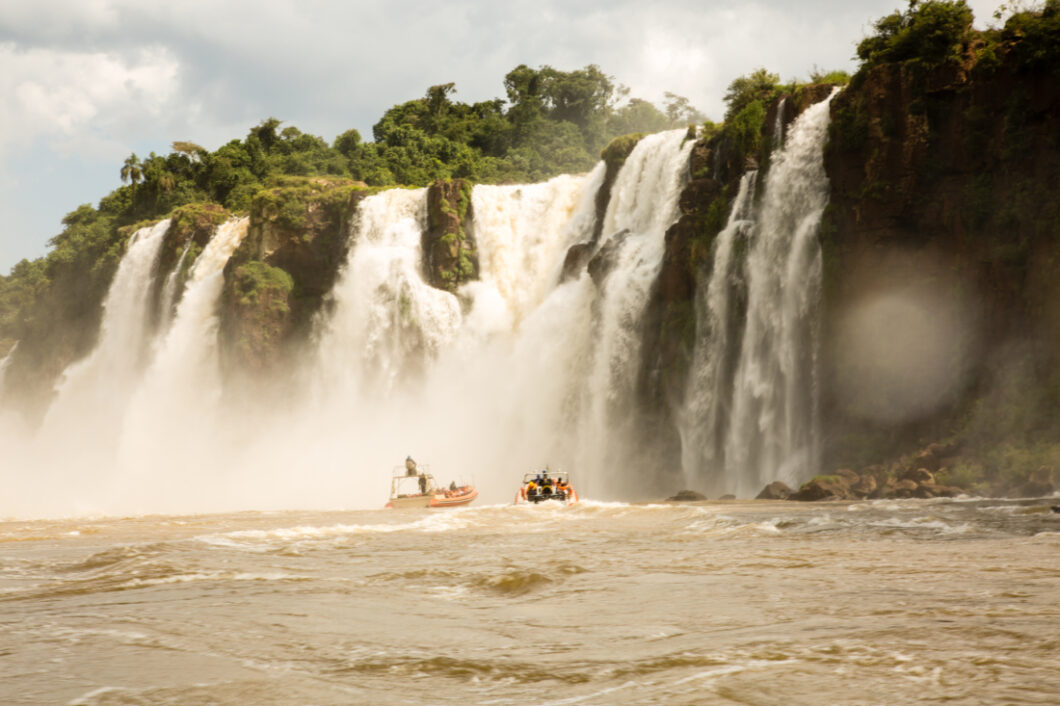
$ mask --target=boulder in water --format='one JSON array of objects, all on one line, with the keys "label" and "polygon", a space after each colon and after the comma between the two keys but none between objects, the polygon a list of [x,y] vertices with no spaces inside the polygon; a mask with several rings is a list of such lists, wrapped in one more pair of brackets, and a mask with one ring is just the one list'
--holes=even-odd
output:
[{"label": "boulder in water", "polygon": [[909,469],[900,475],[899,480],[910,480],[917,484],[930,483],[934,483],[935,479],[931,471],[926,468],[920,467],[921,468]]},{"label": "boulder in water", "polygon": [[771,500],[783,500],[788,499],[793,492],[791,488],[781,481],[774,481],[764,487],[762,491],[756,496],[756,499]]},{"label": "boulder in water", "polygon": [[836,470],[834,474],[844,478],[847,482],[848,486],[852,486],[856,484],[860,481],[860,476],[855,471],[848,469],[842,468]]},{"label": "boulder in water", "polygon": [[672,496],[666,499],[671,502],[689,502],[707,500],[707,497],[695,491],[689,490],[683,490]]},{"label": "boulder in water", "polygon": [[422,234],[421,243],[427,280],[434,287],[452,292],[465,282],[478,279],[479,267],[477,247],[471,228],[471,202],[472,184],[464,179],[440,180],[431,184],[428,190],[428,229]]},{"label": "boulder in water", "polygon": [[918,497],[917,492],[920,486],[917,482],[911,479],[906,478],[897,481],[890,495],[897,498],[905,498]]},{"label": "boulder in water", "polygon": [[858,479],[850,488],[851,492],[855,497],[862,498],[868,497],[877,490],[878,486],[877,482],[874,476],[866,474],[858,477]]},{"label": "boulder in water", "polygon": [[1053,480],[1054,476],[1054,472],[1053,468],[1046,466],[1041,466],[1028,477],[1027,481],[1018,487],[1013,494],[1019,497],[1042,497],[1050,495],[1055,491]]},{"label": "boulder in water", "polygon": [[825,476],[818,476],[802,485],[797,492],[793,493],[788,499],[792,500],[803,501],[838,500],[851,499],[848,482],[842,475],[827,475]]}]

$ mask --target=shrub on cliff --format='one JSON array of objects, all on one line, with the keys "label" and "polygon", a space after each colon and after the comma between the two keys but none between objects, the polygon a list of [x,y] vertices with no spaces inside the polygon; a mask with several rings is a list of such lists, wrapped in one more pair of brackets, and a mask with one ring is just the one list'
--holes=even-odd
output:
[{"label": "shrub on cliff", "polygon": [[724,123],[729,123],[754,102],[766,104],[774,98],[779,91],[780,80],[779,75],[769,72],[764,68],[759,68],[750,74],[736,78],[730,84],[724,98],[727,107],[724,119]]},{"label": "shrub on cliff", "polygon": [[1017,66],[1023,69],[1050,69],[1055,73],[1060,73],[1060,0],[1047,0],[1039,12],[1030,11],[1016,12],[1007,21],[1001,35],[1003,40],[1012,43],[1011,54]]},{"label": "shrub on cliff", "polygon": [[973,13],[963,0],[929,0],[925,2],[910,0],[908,8],[905,12],[895,12],[882,18],[875,23],[875,34],[862,40],[857,46],[857,55],[862,61],[861,70],[883,63],[914,60],[933,65],[959,61],[972,32]]}]

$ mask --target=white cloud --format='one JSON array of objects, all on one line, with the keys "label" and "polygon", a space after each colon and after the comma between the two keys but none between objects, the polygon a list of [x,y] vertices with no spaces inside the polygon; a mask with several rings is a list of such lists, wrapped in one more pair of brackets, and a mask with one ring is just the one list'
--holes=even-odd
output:
[{"label": "white cloud", "polygon": [[122,146],[123,138],[141,122],[156,119],[168,109],[177,93],[179,65],[164,48],[145,48],[129,58],[97,52],[87,53],[47,49],[18,50],[10,44],[0,45],[0,62],[6,69],[0,77],[0,93],[10,96],[0,114],[0,155],[14,146],[24,146],[39,140],[49,141],[59,154],[79,153],[106,156]]}]

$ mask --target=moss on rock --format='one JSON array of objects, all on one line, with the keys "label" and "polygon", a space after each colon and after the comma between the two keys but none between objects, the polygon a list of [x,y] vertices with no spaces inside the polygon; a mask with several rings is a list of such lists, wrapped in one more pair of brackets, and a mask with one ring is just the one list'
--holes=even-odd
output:
[{"label": "moss on rock", "polygon": [[473,185],[465,179],[437,180],[428,188],[428,227],[422,237],[422,248],[428,282],[433,286],[454,293],[461,284],[478,278],[478,260],[476,244],[472,232],[471,196]]},{"label": "moss on rock", "polygon": [[281,177],[270,182],[270,187],[257,192],[252,205],[248,233],[226,266],[221,344],[223,361],[227,370],[267,370],[284,360],[289,349],[308,339],[314,318],[334,284],[348,251],[351,221],[360,200],[379,190],[349,179],[314,177]]}]

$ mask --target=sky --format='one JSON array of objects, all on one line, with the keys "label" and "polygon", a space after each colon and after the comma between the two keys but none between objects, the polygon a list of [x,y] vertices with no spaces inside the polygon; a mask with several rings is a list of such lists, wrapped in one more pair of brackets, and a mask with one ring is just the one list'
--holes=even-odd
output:
[{"label": "sky", "polygon": [[[468,102],[504,97],[503,77],[516,65],[549,66],[568,71],[595,64],[638,97],[660,104],[665,91],[681,94],[715,121],[722,117],[724,91],[732,79],[763,67],[787,79],[806,80],[811,70],[855,69],[854,49],[879,17],[906,6],[905,0],[766,0],[738,3],[709,0],[450,0],[446,2],[338,0],[0,0],[0,274],[20,260],[45,255],[48,240],[62,231],[61,219],[82,204],[94,204],[120,184],[120,169],[127,155],[167,154],[174,140],[188,140],[213,150],[271,116],[330,142],[351,127],[370,140],[372,126],[390,106],[422,96],[430,85],[455,82],[457,100]],[[996,0],[969,0],[980,26],[991,22]]]}]

